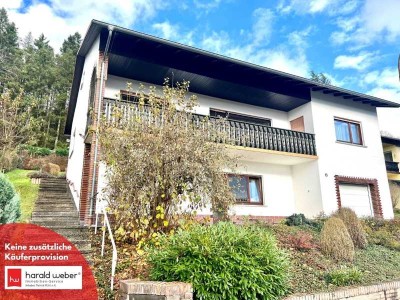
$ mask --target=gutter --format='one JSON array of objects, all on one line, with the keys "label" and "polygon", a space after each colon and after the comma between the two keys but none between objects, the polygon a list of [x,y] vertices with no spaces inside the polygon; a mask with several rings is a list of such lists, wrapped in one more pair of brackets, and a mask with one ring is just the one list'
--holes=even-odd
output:
[{"label": "gutter", "polygon": [[93,217],[93,203],[95,195],[95,186],[98,161],[99,137],[98,139],[99,133],[99,128],[101,113],[103,95],[104,75],[105,64],[105,60],[108,54],[110,43],[114,28],[114,26],[108,25],[108,31],[109,31],[105,49],[102,61],[101,67],[101,71],[100,88],[98,100],[97,120],[96,129],[95,142],[94,161],[94,165],[92,181],[92,185],[90,198],[89,217]]}]

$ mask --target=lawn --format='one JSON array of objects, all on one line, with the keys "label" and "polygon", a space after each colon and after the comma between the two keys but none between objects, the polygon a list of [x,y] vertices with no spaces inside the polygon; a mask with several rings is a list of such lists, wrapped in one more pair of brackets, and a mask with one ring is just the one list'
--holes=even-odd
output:
[{"label": "lawn", "polygon": [[398,219],[400,219],[400,209],[395,209],[394,212],[394,217]]},{"label": "lawn", "polygon": [[21,202],[21,213],[20,222],[28,222],[31,217],[35,202],[38,196],[39,185],[32,184],[30,178],[26,175],[33,171],[29,170],[16,169],[7,173],[6,174],[7,178],[12,182],[17,192],[20,196]]}]

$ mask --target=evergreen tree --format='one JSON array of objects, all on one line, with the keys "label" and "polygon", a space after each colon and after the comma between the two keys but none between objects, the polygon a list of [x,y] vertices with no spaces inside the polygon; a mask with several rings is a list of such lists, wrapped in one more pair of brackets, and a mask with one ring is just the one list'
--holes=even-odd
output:
[{"label": "evergreen tree", "polygon": [[0,10],[0,92],[2,92],[6,85],[11,79],[16,77],[16,73],[15,62],[17,61],[18,43],[18,36],[17,29],[14,23],[10,22],[6,11],[3,7]]},{"label": "evergreen tree", "polygon": [[331,81],[325,74],[321,73],[317,73],[312,70],[311,72],[310,70],[310,79],[319,83],[321,83],[329,85],[331,84]]}]

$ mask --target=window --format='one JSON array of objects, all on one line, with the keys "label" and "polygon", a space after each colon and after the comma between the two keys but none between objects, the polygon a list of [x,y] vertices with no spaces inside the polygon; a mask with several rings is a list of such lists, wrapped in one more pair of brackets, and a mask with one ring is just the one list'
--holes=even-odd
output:
[{"label": "window", "polygon": [[335,122],[335,126],[336,136],[337,141],[349,143],[354,144],[361,145],[363,144],[360,124],[357,122],[339,119],[335,119],[334,122]]},{"label": "window", "polygon": [[385,161],[389,162],[393,162],[393,156],[391,151],[387,151],[385,152],[384,153]]},{"label": "window", "polygon": [[260,125],[271,126],[271,120],[269,119],[252,116],[235,113],[231,112],[218,110],[214,109],[210,109],[210,116],[215,117],[227,118],[228,120],[237,121],[255,124]]},{"label": "window", "polygon": [[260,204],[262,204],[262,196],[261,181],[261,177],[257,176],[241,175],[229,175],[229,184],[236,199],[236,203]]}]

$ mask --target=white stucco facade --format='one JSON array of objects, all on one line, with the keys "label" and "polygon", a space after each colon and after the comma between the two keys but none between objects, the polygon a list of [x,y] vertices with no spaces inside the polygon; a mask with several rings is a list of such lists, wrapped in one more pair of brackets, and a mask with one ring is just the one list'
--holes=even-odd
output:
[{"label": "white stucco facade", "polygon": [[[383,214],[386,219],[393,217],[382,146],[380,136],[376,108],[368,105],[324,94],[320,92],[311,92],[311,101],[288,112],[270,109],[197,94],[199,106],[194,110],[199,114],[208,115],[211,108],[270,119],[273,127],[291,129],[290,121],[303,116],[305,132],[315,134],[317,153],[318,157],[309,158],[293,155],[270,153],[266,151],[254,151],[254,149],[235,149],[242,155],[240,168],[236,171],[241,174],[257,175],[262,178],[263,205],[235,205],[232,210],[232,215],[243,216],[288,216],[294,213],[303,213],[309,217],[315,216],[322,212],[329,214],[338,208],[337,198],[334,179],[335,175],[353,177],[376,179],[378,182]],[[98,40],[86,58],[81,89],[79,93],[72,129],[69,163],[67,177],[73,184],[77,191],[80,191],[84,145],[83,136],[85,132],[90,80],[93,69],[98,61]],[[336,142],[334,117],[347,119],[360,122],[364,144],[361,146]],[[104,98],[115,99],[121,90],[126,90],[128,82],[132,83],[132,91],[138,90],[139,82],[125,78],[109,75],[105,84]],[[99,199],[101,199],[101,189],[107,185],[104,176],[106,168],[103,164],[99,171]],[[79,196],[75,192],[74,200],[79,208]],[[210,210],[205,210],[199,214],[211,214]],[[163,87],[159,87],[160,93]]]},{"label": "white stucco facade", "polygon": [[[393,211],[391,205],[390,195],[384,159],[376,108],[371,106],[337,97],[335,97],[318,92],[313,92],[311,104],[318,156],[318,168],[322,199],[323,209],[325,213],[329,213],[337,209],[336,195],[334,179],[334,175],[364,178],[377,179],[378,183],[383,214],[384,218],[393,218]],[[342,143],[336,141],[334,122],[335,117],[347,119],[360,122],[364,144],[361,146]]]},{"label": "white stucco facade", "polygon": [[70,184],[69,185],[76,207],[79,209],[79,203],[81,187],[84,152],[85,145],[84,142],[88,110],[90,88],[90,84],[93,71],[97,66],[99,55],[99,39],[97,37],[85,59],[84,67],[80,84],[80,88],[73,120],[70,140],[69,155],[66,177]]}]

